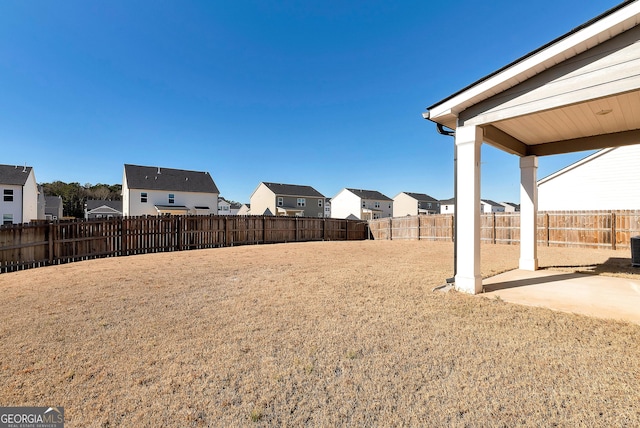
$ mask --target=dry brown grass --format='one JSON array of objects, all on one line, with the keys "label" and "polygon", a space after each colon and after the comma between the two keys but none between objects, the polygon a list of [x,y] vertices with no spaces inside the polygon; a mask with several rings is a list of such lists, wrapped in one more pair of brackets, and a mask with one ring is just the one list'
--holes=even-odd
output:
[{"label": "dry brown grass", "polygon": [[[363,242],[327,242],[241,247],[105,259],[0,275],[0,405],[64,405],[68,427],[209,426],[400,426],[640,426],[640,326],[527,307],[455,293],[432,292],[453,271],[451,243],[368,241]],[[625,259],[626,252],[541,248],[540,265],[576,266],[601,273],[615,269],[615,259]],[[516,267],[519,247],[483,246],[482,275],[488,276]],[[630,268],[626,275],[639,278]]]}]

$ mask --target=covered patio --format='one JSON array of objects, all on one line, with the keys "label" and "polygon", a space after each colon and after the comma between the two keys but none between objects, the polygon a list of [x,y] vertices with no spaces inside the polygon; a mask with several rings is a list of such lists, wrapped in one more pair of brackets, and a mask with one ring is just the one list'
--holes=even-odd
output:
[{"label": "covered patio", "polygon": [[423,117],[436,123],[441,131],[454,135],[457,164],[456,170],[457,224],[456,236],[457,250],[455,289],[473,294],[480,293],[484,287],[480,271],[480,149],[483,142],[520,157],[520,195],[521,217],[519,269],[525,271],[536,271],[538,267],[536,235],[538,157],[640,143],[640,0],[625,2],[429,107]]}]

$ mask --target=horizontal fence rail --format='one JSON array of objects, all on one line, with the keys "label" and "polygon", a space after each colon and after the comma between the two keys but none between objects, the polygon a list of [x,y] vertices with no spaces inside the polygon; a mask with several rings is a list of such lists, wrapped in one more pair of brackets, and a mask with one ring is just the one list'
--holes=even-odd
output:
[{"label": "horizontal fence rail", "polygon": [[[640,210],[628,210],[626,211],[559,211],[539,212],[537,218],[537,245],[617,249],[630,249],[630,237],[640,235]],[[374,239],[400,240],[404,239],[442,241],[454,241],[454,215],[423,215],[370,220],[369,225],[371,235]],[[481,242],[497,244],[520,244],[520,213],[494,213],[481,215]]]},{"label": "horizontal fence rail", "polygon": [[363,240],[369,237],[368,225],[364,221],[327,218],[251,216],[152,216],[146,217],[131,217],[108,219],[38,222],[26,224],[0,226],[0,273],[89,259],[151,253],[222,247],[241,245],[331,240]]}]

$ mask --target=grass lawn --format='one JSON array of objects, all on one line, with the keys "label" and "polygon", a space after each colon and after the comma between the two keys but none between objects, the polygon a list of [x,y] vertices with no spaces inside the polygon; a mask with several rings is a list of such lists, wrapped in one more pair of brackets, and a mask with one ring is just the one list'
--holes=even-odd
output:
[{"label": "grass lawn", "polygon": [[[214,426],[507,426],[640,426],[640,325],[532,308],[454,292],[433,292],[453,272],[453,244],[437,242],[364,241],[360,242],[320,242],[237,247],[103,259],[0,275],[0,406],[64,406],[67,427]],[[640,276],[632,270],[612,269],[607,261],[628,258],[628,251],[539,248],[540,266],[596,266],[596,273]],[[518,246],[486,245],[482,246],[482,275],[489,276],[518,266]]]}]

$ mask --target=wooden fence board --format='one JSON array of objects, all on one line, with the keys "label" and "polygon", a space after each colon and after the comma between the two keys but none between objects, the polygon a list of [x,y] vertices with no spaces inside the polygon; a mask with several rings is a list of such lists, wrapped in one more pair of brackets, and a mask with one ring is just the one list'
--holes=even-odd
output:
[{"label": "wooden fence board", "polygon": [[366,222],[352,220],[297,217],[217,216],[160,216],[45,222],[36,222],[32,224],[0,226],[0,273],[40,266],[65,263],[93,258],[210,248],[237,245],[304,241],[331,240],[368,239],[368,227]]},{"label": "wooden fence board", "polygon": [[[597,248],[626,249],[630,248],[630,237],[640,235],[640,210],[631,210],[627,211],[562,211],[537,213],[537,245]],[[372,238],[381,240],[396,239],[454,240],[454,215],[428,215],[426,216],[376,219],[368,222]],[[520,213],[494,213],[481,215],[481,241],[485,243],[516,245],[520,240]]]}]

